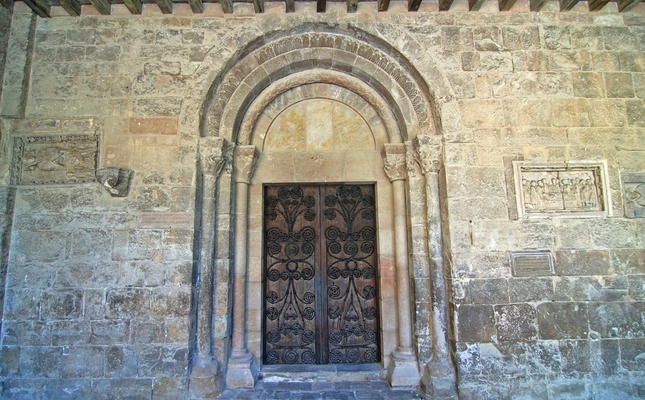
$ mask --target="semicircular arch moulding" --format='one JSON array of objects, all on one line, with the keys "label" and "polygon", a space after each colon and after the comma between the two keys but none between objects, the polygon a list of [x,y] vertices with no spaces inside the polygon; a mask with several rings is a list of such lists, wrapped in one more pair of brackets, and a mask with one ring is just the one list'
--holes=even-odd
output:
[{"label": "semicircular arch moulding", "polygon": [[313,26],[312,31],[296,33],[280,32],[272,41],[267,38],[261,43],[253,42],[240,52],[237,61],[228,63],[229,67],[215,80],[204,105],[200,129],[201,136],[220,136],[231,142],[242,144],[251,144],[254,124],[264,108],[275,98],[299,85],[315,83],[329,83],[347,88],[362,97],[376,109],[386,126],[390,142],[402,142],[421,134],[434,134],[437,119],[432,97],[425,82],[411,64],[401,54],[381,40],[364,32],[317,31]]}]

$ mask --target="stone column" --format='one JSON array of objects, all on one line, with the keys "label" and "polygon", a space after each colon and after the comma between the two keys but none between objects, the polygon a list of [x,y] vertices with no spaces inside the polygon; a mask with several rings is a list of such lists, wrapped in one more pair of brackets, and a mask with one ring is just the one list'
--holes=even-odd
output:
[{"label": "stone column", "polygon": [[382,152],[385,173],[392,183],[394,219],[394,229],[397,299],[398,325],[398,348],[392,355],[392,360],[387,370],[387,378],[392,386],[417,386],[420,379],[416,355],[413,349],[412,316],[409,275],[408,258],[407,221],[405,190],[405,181],[407,168],[406,163],[406,149],[404,144],[385,144]]},{"label": "stone column", "polygon": [[236,197],[235,210],[235,232],[233,318],[232,353],[229,359],[226,381],[227,387],[236,388],[253,388],[257,379],[258,371],[252,355],[246,347],[246,300],[247,296],[246,285],[247,262],[248,222],[249,185],[258,161],[259,153],[254,145],[243,145],[236,148],[234,159],[234,173]]},{"label": "stone column", "polygon": [[25,4],[17,1],[14,6],[9,39],[7,46],[6,60],[0,95],[0,116],[11,118],[24,118],[25,110],[28,92],[35,33],[37,21],[37,15]]},{"label": "stone column", "polygon": [[197,306],[196,325],[196,361],[191,371],[189,387],[190,391],[190,398],[214,398],[221,394],[223,387],[223,380],[219,377],[220,365],[213,352],[214,259],[215,240],[217,219],[216,218],[217,180],[222,170],[228,145],[222,137],[206,137],[200,139],[199,148],[199,168],[202,179],[200,191],[201,195],[200,220],[200,235],[198,260],[195,284],[195,297]]},{"label": "stone column", "polygon": [[416,156],[426,181],[426,206],[428,244],[430,257],[430,267],[432,310],[432,322],[431,326],[432,340],[431,359],[426,366],[421,381],[422,388],[427,394],[438,397],[454,397],[456,393],[456,381],[455,370],[450,358],[448,343],[448,314],[443,253],[442,228],[439,188],[439,178],[438,174],[442,166],[442,154],[441,137],[435,136],[420,135],[412,142],[416,151]]}]

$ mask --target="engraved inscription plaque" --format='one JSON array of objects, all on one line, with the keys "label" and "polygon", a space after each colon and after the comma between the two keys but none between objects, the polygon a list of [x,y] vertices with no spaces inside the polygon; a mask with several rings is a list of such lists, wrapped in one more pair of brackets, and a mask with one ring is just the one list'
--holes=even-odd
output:
[{"label": "engraved inscription plaque", "polygon": [[554,263],[552,253],[545,251],[516,251],[511,253],[512,268],[513,276],[536,276],[555,275]]},{"label": "engraved inscription plaque", "polygon": [[545,217],[557,215],[580,216],[599,216],[608,214],[609,194],[606,188],[606,162],[592,162],[574,161],[563,163],[531,163],[514,161],[518,211],[521,217]]},{"label": "engraved inscription plaque", "polygon": [[92,182],[96,180],[95,175],[98,152],[98,136],[91,134],[73,134],[73,135],[31,136],[14,137],[12,178],[10,183],[18,185],[68,184]]},{"label": "engraved inscription plaque", "polygon": [[622,176],[625,205],[625,216],[628,218],[645,218],[645,173],[623,173]]}]

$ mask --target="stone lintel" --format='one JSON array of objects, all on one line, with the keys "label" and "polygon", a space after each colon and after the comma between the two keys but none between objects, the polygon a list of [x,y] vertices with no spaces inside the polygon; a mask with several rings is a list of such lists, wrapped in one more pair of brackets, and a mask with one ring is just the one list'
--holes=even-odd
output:
[{"label": "stone lintel", "polygon": [[420,382],[419,368],[416,356],[412,350],[413,349],[401,349],[392,353],[392,360],[387,369],[387,378],[391,386],[395,387],[406,386],[419,386]]},{"label": "stone lintel", "polygon": [[229,359],[228,368],[226,376],[226,386],[229,388],[245,388],[250,389],[254,388],[256,382],[258,377],[258,372],[253,356],[248,351],[240,352],[233,351],[233,353]]}]

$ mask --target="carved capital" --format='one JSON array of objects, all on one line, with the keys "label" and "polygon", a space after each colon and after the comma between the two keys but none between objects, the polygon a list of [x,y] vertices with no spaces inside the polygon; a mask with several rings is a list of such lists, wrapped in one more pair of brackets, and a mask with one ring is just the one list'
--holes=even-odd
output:
[{"label": "carved capital", "polygon": [[204,137],[200,139],[199,148],[200,164],[202,173],[205,175],[213,175],[217,177],[220,173],[225,163],[228,144],[225,139],[218,137]]},{"label": "carved capital", "polygon": [[96,178],[106,189],[112,197],[128,197],[130,186],[134,175],[134,171],[128,169],[116,167],[107,167],[109,168],[99,169],[96,172]]},{"label": "carved capital", "polygon": [[249,184],[257,166],[260,153],[254,145],[240,145],[235,149],[234,162],[234,170],[235,182],[245,183]]},{"label": "carved capital", "polygon": [[383,158],[385,172],[390,181],[405,180],[407,168],[406,161],[406,146],[402,143],[386,143],[383,148],[381,153]]},{"label": "carved capital", "polygon": [[442,149],[441,140],[439,136],[419,135],[413,140],[413,145],[415,149],[416,157],[418,164],[419,164],[424,175],[430,173],[436,173],[442,168]]}]

